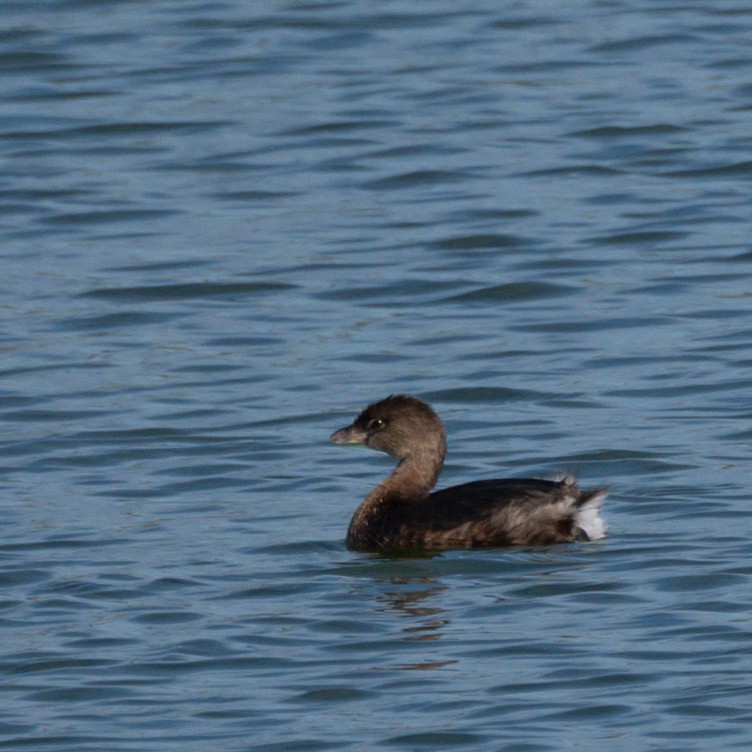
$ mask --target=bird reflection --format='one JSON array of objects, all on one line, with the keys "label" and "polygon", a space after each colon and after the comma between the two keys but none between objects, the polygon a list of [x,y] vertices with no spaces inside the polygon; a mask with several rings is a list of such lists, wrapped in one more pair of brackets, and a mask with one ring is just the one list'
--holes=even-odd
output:
[{"label": "bird reflection", "polygon": [[[390,578],[390,584],[401,588],[384,592],[377,600],[404,617],[419,621],[419,623],[406,626],[401,630],[412,640],[435,640],[440,638],[442,630],[449,621],[447,609],[442,608],[437,605],[431,605],[431,601],[435,599],[446,590],[446,586],[429,577],[413,578],[403,578]],[[423,586],[416,590],[416,584]]]}]

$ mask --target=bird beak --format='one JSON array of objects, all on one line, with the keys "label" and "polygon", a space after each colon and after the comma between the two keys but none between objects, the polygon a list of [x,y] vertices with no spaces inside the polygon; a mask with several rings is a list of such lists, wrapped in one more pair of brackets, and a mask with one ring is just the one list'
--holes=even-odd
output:
[{"label": "bird beak", "polygon": [[342,445],[365,445],[367,440],[367,434],[363,430],[356,428],[353,424],[335,431],[330,438],[331,443]]}]

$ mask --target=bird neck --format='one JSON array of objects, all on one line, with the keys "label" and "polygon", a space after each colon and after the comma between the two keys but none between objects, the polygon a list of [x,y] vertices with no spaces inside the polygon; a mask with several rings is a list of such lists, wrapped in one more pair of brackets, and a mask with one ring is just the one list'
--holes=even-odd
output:
[{"label": "bird neck", "polygon": [[378,498],[382,499],[397,498],[405,500],[423,499],[427,496],[437,481],[442,469],[446,448],[445,443],[442,436],[440,440],[429,445],[416,447],[408,454],[401,458],[399,463],[391,474],[369,494],[369,498]]}]

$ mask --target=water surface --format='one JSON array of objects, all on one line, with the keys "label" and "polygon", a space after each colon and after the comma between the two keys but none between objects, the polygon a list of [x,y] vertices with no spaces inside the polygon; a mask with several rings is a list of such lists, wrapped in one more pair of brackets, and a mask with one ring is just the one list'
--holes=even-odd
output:
[{"label": "water surface", "polygon": [[[480,750],[514,752],[749,749],[752,720],[749,473],[752,407],[750,206],[751,10],[739,2],[516,3],[304,2],[48,2],[4,4],[0,43],[0,297],[0,416],[1,748],[29,750]],[[403,390],[430,400],[448,424],[450,449],[442,484],[484,477],[575,472],[586,485],[610,484],[610,538],[598,544],[392,558],[350,553],[343,535],[355,504],[390,467],[389,458],[328,445],[327,437],[370,401]]]}]

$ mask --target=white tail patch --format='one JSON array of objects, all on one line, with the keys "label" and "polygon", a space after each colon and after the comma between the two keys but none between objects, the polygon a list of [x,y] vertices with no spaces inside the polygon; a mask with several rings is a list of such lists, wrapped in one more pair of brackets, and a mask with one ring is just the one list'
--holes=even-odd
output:
[{"label": "white tail patch", "polygon": [[575,515],[575,521],[577,525],[587,536],[589,540],[593,541],[601,539],[605,537],[608,527],[606,523],[600,515],[600,508],[608,493],[604,490],[597,493],[590,499],[577,508]]}]

